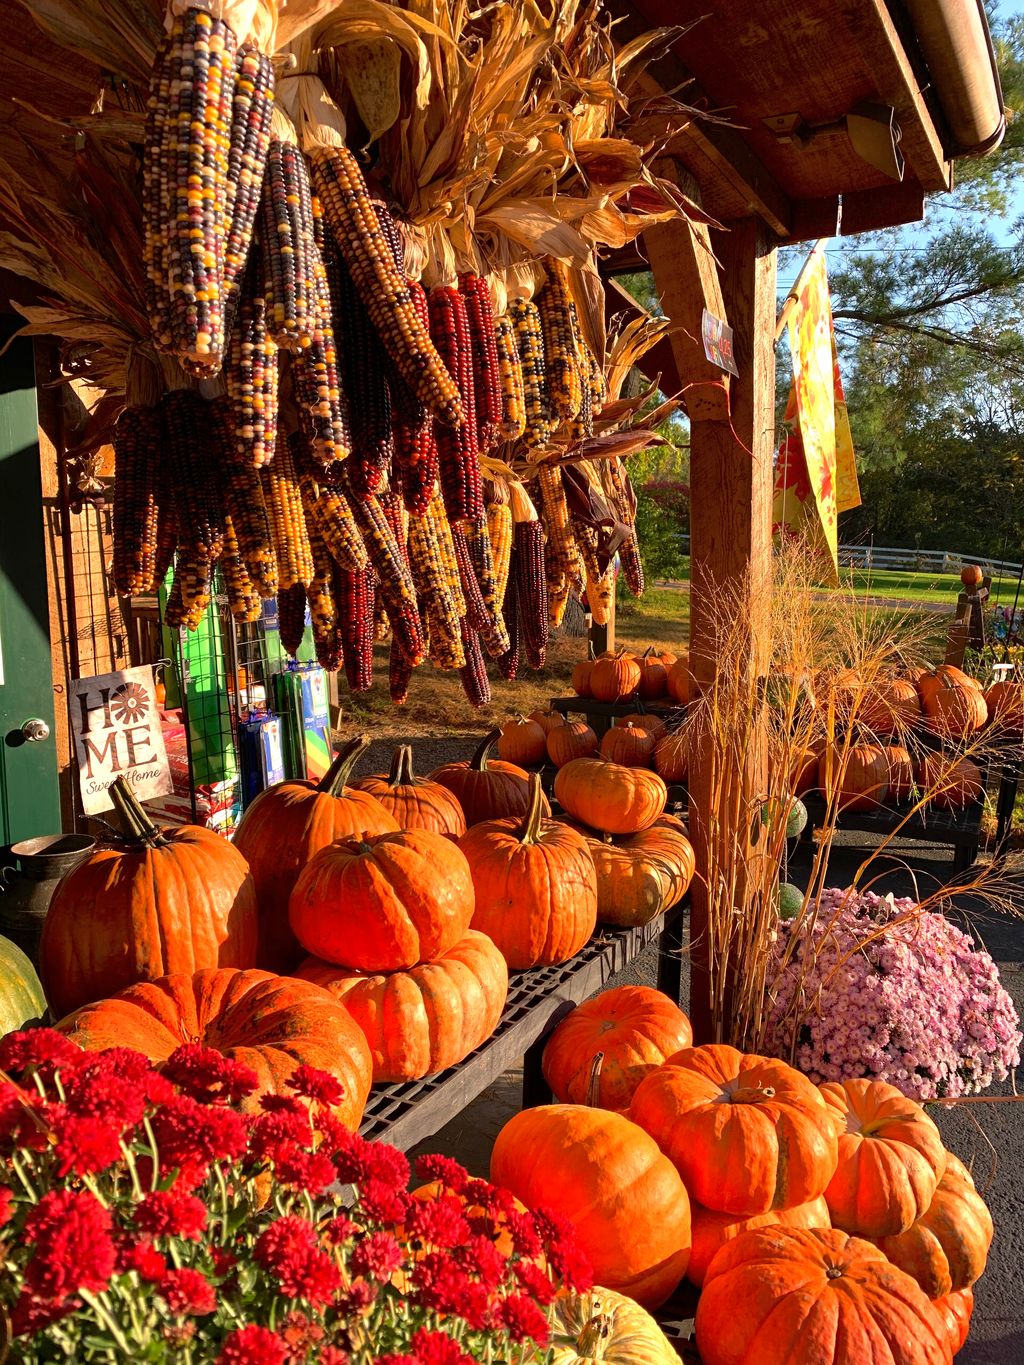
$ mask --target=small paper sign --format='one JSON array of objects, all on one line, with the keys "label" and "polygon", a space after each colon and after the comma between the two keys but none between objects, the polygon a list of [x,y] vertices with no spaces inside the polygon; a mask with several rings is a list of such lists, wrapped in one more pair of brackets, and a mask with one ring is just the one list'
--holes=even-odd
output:
[{"label": "small paper sign", "polygon": [[734,354],[734,336],[733,329],[706,309],[702,313],[702,337],[705,354],[708,361],[724,371],[738,377],[739,373]]},{"label": "small paper sign", "polygon": [[140,801],[172,793],[173,787],[162,731],[160,710],[156,703],[152,668],[144,666],[71,681],[71,714],[83,810],[86,815],[96,814],[114,807],[107,791],[117,777],[122,776],[131,784]]}]

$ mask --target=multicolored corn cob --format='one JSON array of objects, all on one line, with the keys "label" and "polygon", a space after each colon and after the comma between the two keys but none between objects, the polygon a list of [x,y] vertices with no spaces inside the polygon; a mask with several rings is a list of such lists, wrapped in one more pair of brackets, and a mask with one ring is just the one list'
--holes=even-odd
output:
[{"label": "multicolored corn cob", "polygon": [[336,252],[329,252],[326,260],[332,310],[336,320],[342,357],[345,388],[355,399],[350,408],[351,460],[348,472],[351,488],[356,497],[378,493],[387,484],[394,452],[392,426],[393,417],[391,395],[386,372],[385,353],[370,317],[346,266]]},{"label": "multicolored corn cob", "polygon": [[510,643],[508,631],[501,613],[502,596],[498,592],[490,538],[486,519],[465,523],[465,535],[473,570],[486,612],[486,623],[480,629],[481,641],[489,657],[498,658],[508,650]]},{"label": "multicolored corn cob", "polygon": [[272,137],[269,145],[260,203],[258,231],[263,269],[263,286],[266,299],[268,330],[279,346],[295,351],[311,343],[317,324],[312,197],[307,162],[295,143]]},{"label": "multicolored corn cob", "polygon": [[413,670],[394,638],[391,643],[389,662],[389,692],[392,702],[398,705],[404,704],[408,696],[408,690]]},{"label": "multicolored corn cob", "polygon": [[521,627],[518,603],[517,576],[515,569],[515,548],[514,543],[511,548],[510,563],[503,600],[502,615],[506,625],[509,637],[509,648],[498,660],[498,668],[503,678],[510,681],[516,678],[520,662],[521,646]]},{"label": "multicolored corn cob", "polygon": [[[161,403],[161,413],[170,475],[173,480],[177,505],[181,544],[194,551],[196,556],[215,562],[223,550],[224,491],[219,487],[219,467],[208,455],[210,431],[218,422],[215,409],[192,390],[178,389],[166,394]],[[185,593],[186,609],[189,595]]]},{"label": "multicolored corn cob", "polygon": [[[410,570],[399,548],[384,511],[376,497],[356,498],[350,494],[348,499],[385,601],[393,633],[414,667],[424,658],[423,632],[416,600],[416,592]],[[371,611],[371,640],[372,644],[372,615]]]},{"label": "multicolored corn cob", "polygon": [[304,514],[300,487],[290,442],[280,436],[274,461],[260,471],[265,501],[273,536],[278,569],[279,590],[308,584],[313,574],[312,556]]},{"label": "multicolored corn cob", "polygon": [[336,568],[334,576],[334,594],[344,654],[344,666],[349,687],[353,691],[367,691],[372,685],[373,661],[374,572],[369,568],[356,572]]},{"label": "multicolored corn cob", "polygon": [[488,613],[474,569],[464,529],[460,523],[450,528],[457,568],[466,606],[465,619],[475,632],[486,628],[488,623]]},{"label": "multicolored corn cob", "polygon": [[602,572],[598,555],[598,535],[595,528],[585,524],[574,517],[572,521],[574,537],[579,548],[585,571],[585,588],[588,606],[594,623],[598,625],[607,625],[610,619],[614,587],[614,566],[610,562]]},{"label": "multicolored corn cob", "polygon": [[491,701],[491,689],[478,633],[464,619],[461,624],[462,645],[465,662],[460,671],[460,678],[466,698],[475,709]]},{"label": "multicolored corn cob", "polygon": [[315,526],[333,560],[342,568],[355,572],[366,568],[369,563],[369,556],[347,497],[342,490],[327,482],[319,483],[311,473],[304,469],[300,474],[300,488],[308,523]]},{"label": "multicolored corn cob", "polygon": [[262,270],[258,251],[254,251],[243,279],[229,342],[228,360],[224,370],[226,385],[234,410],[234,438],[239,451],[249,463],[256,467],[266,464],[273,456],[276,443],[278,416],[278,348],[267,330],[266,303],[261,284]]},{"label": "multicolored corn cob", "polygon": [[115,491],[113,513],[113,583],[119,595],[129,597],[152,591],[157,567],[160,510],[158,498],[158,480],[163,461],[163,432],[160,411],[154,407],[135,406],[124,409],[113,432]]},{"label": "multicolored corn cob", "polygon": [[439,461],[439,474],[448,520],[454,524],[466,519],[474,519],[483,513],[482,479],[477,438],[472,353],[465,300],[456,288],[441,286],[431,290],[428,300],[431,336],[450,373],[456,377],[465,419],[464,424],[456,428],[437,425],[435,431]]},{"label": "multicolored corn cob", "polygon": [[619,521],[634,528],[633,533],[618,549],[619,560],[627,586],[632,595],[638,598],[642,596],[645,589],[645,577],[635,532],[636,499],[626,470],[620,458],[616,457],[600,462],[601,482],[608,500]]},{"label": "multicolored corn cob", "polygon": [[486,511],[488,535],[490,539],[494,574],[495,596],[498,601],[503,602],[506,587],[510,574],[510,565],[513,537],[513,521],[511,509],[507,500],[503,501],[495,498],[488,502]]},{"label": "multicolored corn cob", "polygon": [[176,560],[172,585],[165,612],[165,623],[172,628],[185,627],[192,631],[196,630],[211,598],[212,565],[209,560],[191,550],[179,552]]},{"label": "multicolored corn cob", "polygon": [[427,609],[430,643],[430,658],[440,668],[460,667],[466,661],[462,655],[460,623],[466,609],[449,529],[436,495],[426,513],[421,517],[410,516],[408,540],[410,567],[417,593]]},{"label": "multicolored corn cob", "polygon": [[[394,481],[399,484],[406,509],[412,514],[421,515],[428,505],[438,476],[439,458],[433,418],[425,405],[414,399],[415,407],[401,399],[396,402],[397,384],[390,385],[393,402],[393,421]],[[414,304],[424,326],[429,330],[429,307],[426,294],[420,284],[409,282]]]},{"label": "multicolored corn cob", "polygon": [[506,314],[495,320],[495,340],[502,397],[502,413],[499,432],[502,439],[512,441],[522,438],[526,429],[526,411],[523,373],[521,368],[514,324]]},{"label": "multicolored corn cob", "polygon": [[514,560],[516,579],[516,593],[524,647],[529,667],[536,670],[544,665],[549,636],[547,589],[544,566],[544,545],[543,528],[539,519],[527,521],[517,521],[514,526]]},{"label": "multicolored corn cob", "polygon": [[230,517],[237,542],[239,556],[253,587],[263,599],[276,595],[278,584],[276,550],[259,471],[247,454],[240,449],[233,426],[237,413],[228,397],[220,397],[210,404],[213,421],[212,433],[219,472],[219,484],[226,516]]},{"label": "multicolored corn cob", "polygon": [[544,444],[554,429],[547,393],[545,378],[545,347],[540,315],[537,306],[531,301],[519,298],[509,301],[508,316],[514,327],[524,392],[525,427],[522,438],[528,447],[535,448]]},{"label": "multicolored corn cob", "polygon": [[348,148],[324,147],[312,153],[312,170],[314,182],[336,241],[379,336],[414,393],[444,425],[458,425],[464,417],[456,382],[445,368],[417,312],[409,284],[396,262],[370,198],[361,169]]},{"label": "multicolored corn cob", "polygon": [[349,407],[345,385],[341,379],[326,268],[315,244],[310,244],[310,258],[314,275],[315,325],[308,344],[292,356],[293,385],[303,424],[310,436],[312,452],[320,465],[347,458],[352,448]]},{"label": "multicolored corn cob", "polygon": [[225,213],[229,225],[224,251],[224,279],[227,325],[230,332],[235,299],[250,249],[269,147],[274,94],[274,74],[271,57],[248,45],[238,51],[236,63],[236,78],[232,99],[231,133],[228,154]]},{"label": "multicolored corn cob", "polygon": [[295,657],[302,643],[305,627],[305,613],[307,600],[305,587],[302,583],[296,582],[287,588],[279,589],[277,596],[277,602],[279,633],[282,646],[290,656]]},{"label": "multicolored corn cob", "polygon": [[582,399],[582,378],[566,267],[558,261],[550,260],[546,263],[547,280],[536,299],[543,333],[546,392],[550,409],[559,420],[572,420],[579,411]]},{"label": "multicolored corn cob", "polygon": [[473,273],[465,273],[458,276],[459,291],[465,299],[472,359],[477,440],[479,451],[486,452],[497,442],[503,415],[503,387],[495,334],[490,289],[485,279]]},{"label": "multicolored corn cob", "polygon": [[260,619],[262,612],[262,599],[252,582],[240,555],[236,534],[230,517],[225,517],[224,550],[218,564],[233,621],[240,623],[251,623]]},{"label": "multicolored corn cob", "polygon": [[310,524],[309,533],[314,570],[312,578],[306,588],[306,599],[308,604],[317,663],[329,672],[336,672],[341,666],[343,658],[343,645],[334,594],[334,563],[317,529]]}]

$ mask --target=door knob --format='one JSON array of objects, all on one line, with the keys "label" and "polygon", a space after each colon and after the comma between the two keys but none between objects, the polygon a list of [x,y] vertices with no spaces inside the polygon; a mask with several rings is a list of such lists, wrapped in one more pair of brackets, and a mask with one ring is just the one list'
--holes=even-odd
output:
[{"label": "door knob", "polygon": [[21,732],[26,742],[33,742],[45,740],[50,736],[50,730],[48,724],[41,718],[33,718],[25,722],[21,728]]}]

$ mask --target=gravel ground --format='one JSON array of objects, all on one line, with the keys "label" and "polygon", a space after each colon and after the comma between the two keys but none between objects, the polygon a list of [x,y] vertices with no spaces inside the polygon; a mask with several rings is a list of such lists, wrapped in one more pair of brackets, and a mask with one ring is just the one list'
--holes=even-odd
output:
[{"label": "gravel ground", "polygon": [[[401,741],[389,738],[372,741],[357,765],[356,776],[388,771],[393,753],[398,743],[407,742],[412,746],[414,771],[419,776],[427,776],[438,767],[451,762],[470,759],[483,738],[483,734],[475,735],[463,735],[445,738],[416,737]],[[346,730],[342,736],[349,737]]]}]

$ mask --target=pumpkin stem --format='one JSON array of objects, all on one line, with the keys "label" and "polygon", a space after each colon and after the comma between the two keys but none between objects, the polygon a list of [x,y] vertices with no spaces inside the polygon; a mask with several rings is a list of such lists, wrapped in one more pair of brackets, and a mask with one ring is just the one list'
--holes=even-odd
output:
[{"label": "pumpkin stem", "polygon": [[369,745],[370,741],[368,736],[362,735],[353,739],[344,745],[319,784],[316,790],[336,797],[342,795],[358,758]]},{"label": "pumpkin stem", "polygon": [[530,803],[518,833],[519,842],[526,844],[534,844],[538,842],[543,814],[543,794],[539,774],[535,772],[530,776]]},{"label": "pumpkin stem", "polygon": [[118,777],[109,789],[112,801],[130,839],[137,843],[145,843],[152,847],[159,847],[167,842],[151,819],[137,798],[133,789],[124,777]]},{"label": "pumpkin stem", "polygon": [[599,1356],[601,1346],[611,1334],[612,1324],[609,1315],[599,1314],[589,1320],[580,1332],[577,1340],[573,1345],[573,1354],[582,1359],[593,1359]]},{"label": "pumpkin stem", "polygon": [[487,735],[475,753],[470,763],[470,770],[482,772],[487,770],[487,763],[488,753],[491,747],[501,735],[501,730],[496,728]]},{"label": "pumpkin stem", "polygon": [[641,657],[645,660],[651,657],[654,653],[654,645],[649,645]]},{"label": "pumpkin stem", "polygon": [[403,744],[398,746],[394,752],[390,766],[388,784],[392,788],[404,785],[413,785],[416,781],[413,766],[412,745]]},{"label": "pumpkin stem", "polygon": [[585,1104],[588,1107],[599,1108],[600,1083],[604,1057],[604,1051],[599,1051],[594,1054],[589,1075]]}]

